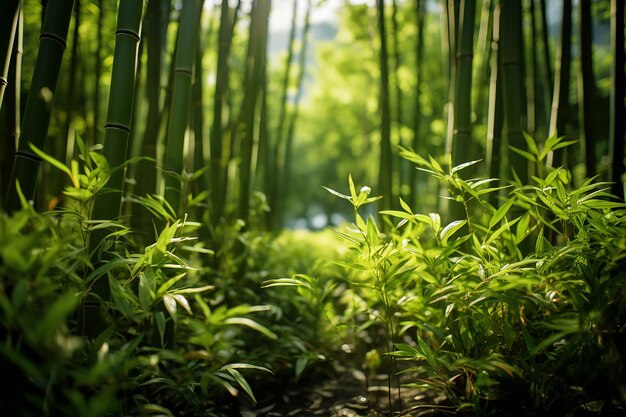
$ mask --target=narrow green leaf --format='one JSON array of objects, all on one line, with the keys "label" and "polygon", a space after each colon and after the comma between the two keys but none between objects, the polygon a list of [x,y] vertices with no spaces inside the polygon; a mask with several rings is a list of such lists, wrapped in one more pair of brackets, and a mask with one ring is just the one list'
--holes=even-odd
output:
[{"label": "narrow green leaf", "polygon": [[243,389],[253,402],[256,405],[257,401],[254,395],[250,386],[243,376],[242,376],[240,372],[235,369],[231,368],[224,368],[232,376],[239,386]]},{"label": "narrow green leaf", "polygon": [[458,220],[452,222],[445,227],[440,233],[440,239],[443,245],[447,245],[448,240],[453,234],[464,226],[467,222],[467,220]]},{"label": "narrow green leaf", "polygon": [[243,317],[230,317],[226,319],[223,323],[233,325],[240,325],[248,327],[261,333],[273,340],[277,340],[277,335],[266,327],[251,319]]},{"label": "narrow green leaf", "polygon": [[494,227],[506,214],[513,204],[514,200],[510,199],[505,202],[494,214],[491,220],[490,219],[489,227],[490,229]]},{"label": "narrow green leaf", "polygon": [[174,321],[175,323],[177,320],[177,303],[175,299],[172,295],[166,293],[163,297],[163,301],[166,309]]},{"label": "narrow green leaf", "polygon": [[187,299],[181,294],[172,294],[172,296],[180,306],[184,308],[190,315],[193,314]]},{"label": "narrow green leaf", "polygon": [[165,332],[166,319],[162,311],[159,311],[154,313],[154,317],[160,337],[161,345],[163,345]]}]

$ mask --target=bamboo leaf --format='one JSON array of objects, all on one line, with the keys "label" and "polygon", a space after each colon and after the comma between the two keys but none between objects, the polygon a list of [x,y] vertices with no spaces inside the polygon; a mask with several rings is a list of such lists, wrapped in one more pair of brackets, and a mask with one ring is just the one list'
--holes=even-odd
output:
[{"label": "bamboo leaf", "polygon": [[491,220],[490,219],[489,227],[490,229],[498,223],[506,214],[513,204],[514,200],[510,199],[505,202],[494,214]]},{"label": "bamboo leaf", "polygon": [[175,323],[177,320],[177,304],[176,300],[173,296],[169,294],[165,294],[163,297],[163,302],[166,309],[174,321]]},{"label": "bamboo leaf", "polygon": [[273,340],[275,340],[278,338],[277,335],[266,327],[255,321],[251,319],[243,317],[230,317],[226,319],[223,323],[233,325],[240,325],[248,327],[261,333]]},{"label": "bamboo leaf", "polygon": [[453,234],[464,226],[467,222],[467,220],[458,220],[452,222],[445,227],[440,233],[440,239],[443,245],[447,245],[448,240]]}]

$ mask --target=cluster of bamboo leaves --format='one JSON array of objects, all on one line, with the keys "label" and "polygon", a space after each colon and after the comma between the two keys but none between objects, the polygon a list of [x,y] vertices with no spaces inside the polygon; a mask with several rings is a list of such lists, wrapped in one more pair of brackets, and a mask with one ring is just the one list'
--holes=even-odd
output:
[{"label": "cluster of bamboo leaves", "polygon": [[[459,173],[476,163],[442,166],[433,157],[426,159],[407,149],[402,155],[447,185],[450,197],[464,204],[464,216],[447,221],[437,213],[415,213],[409,204],[400,199],[400,209],[381,212],[393,225],[384,235],[373,217],[362,218],[359,208],[378,199],[370,196],[369,186],[358,191],[351,178],[349,195],[330,190],[333,194],[352,203],[356,220],[348,229],[337,229],[351,251],[333,262],[347,271],[342,278],[322,279],[307,275],[268,281],[271,286],[295,286],[314,295],[321,308],[333,311],[348,298],[354,307],[332,317],[334,326],[348,325],[357,337],[355,341],[362,353],[373,347],[388,358],[390,405],[397,377],[405,385],[443,392],[447,400],[442,404],[424,404],[403,412],[432,410],[487,415],[494,413],[521,415],[564,415],[582,409],[618,413],[626,406],[622,392],[626,307],[624,272],[626,232],[625,207],[610,194],[610,184],[589,180],[579,187],[571,187],[571,173],[563,168],[546,168],[547,153],[568,144],[561,139],[550,138],[539,148],[527,134],[529,152],[524,154],[541,169],[528,183],[501,187],[495,179],[462,179]],[[363,337],[364,328],[383,330],[382,337]],[[489,195],[500,193],[500,206],[491,205]],[[343,285],[342,298],[332,295],[331,288]]]},{"label": "cluster of bamboo leaves", "polygon": [[[247,358],[266,357],[263,364],[274,366],[268,355],[250,352],[250,333],[257,333],[271,342],[279,336],[249,315],[267,314],[272,306],[241,302],[231,305],[222,301],[226,290],[207,283],[207,270],[192,267],[186,259],[207,258],[212,252],[195,243],[196,238],[189,235],[200,225],[169,218],[155,242],[140,252],[134,252],[132,241],[119,240],[128,235],[128,229],[120,223],[91,221],[88,215],[90,206],[107,180],[107,161],[97,152],[88,152],[80,139],[78,143],[83,152],[84,163],[72,163],[70,167],[34,148],[35,153],[67,174],[72,184],[65,189],[73,204],[63,210],[41,213],[35,211],[18,187],[22,208],[10,215],[3,212],[0,221],[0,297],[2,340],[0,351],[0,367],[14,378],[10,389],[3,393],[2,412],[8,414],[33,415],[108,415],[120,413],[127,415],[222,415],[229,409],[224,394],[247,396],[252,402],[257,401],[244,373],[271,372],[267,367],[237,360],[248,350]],[[299,355],[312,354],[296,337],[286,343],[295,353],[281,356],[289,362]],[[104,228],[116,229],[94,247],[89,246],[89,234]],[[94,262],[96,253],[109,253],[106,261]],[[105,251],[110,246],[115,246],[118,252]]]}]

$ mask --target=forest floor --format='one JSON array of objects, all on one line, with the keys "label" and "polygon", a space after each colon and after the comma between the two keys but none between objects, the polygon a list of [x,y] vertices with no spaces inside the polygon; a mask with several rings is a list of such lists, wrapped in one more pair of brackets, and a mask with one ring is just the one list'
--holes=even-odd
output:
[{"label": "forest floor", "polygon": [[241,407],[241,417],[310,417],[314,416],[333,417],[356,417],[419,416],[433,413],[433,407],[445,403],[445,397],[432,391],[402,386],[398,389],[396,382],[391,390],[392,409],[390,414],[388,376],[380,373],[369,378],[360,370],[352,370],[341,365],[334,365],[334,375],[312,379],[287,387],[281,387],[276,390],[263,393],[255,407]]}]

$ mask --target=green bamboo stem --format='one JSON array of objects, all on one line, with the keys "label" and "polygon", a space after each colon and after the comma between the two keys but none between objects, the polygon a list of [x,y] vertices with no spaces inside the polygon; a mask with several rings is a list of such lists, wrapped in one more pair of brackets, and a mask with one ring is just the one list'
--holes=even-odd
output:
[{"label": "green bamboo stem", "polygon": [[[393,80],[395,97],[395,129],[397,140],[397,145],[401,146],[405,146],[402,135],[403,129],[402,130],[404,116],[403,105],[403,94],[400,79],[400,72],[402,64],[402,60],[399,36],[400,30],[398,22],[398,7],[397,0],[392,0],[391,17],[392,30],[391,31],[391,39],[393,46]],[[407,179],[405,174],[408,168],[408,162],[399,156],[399,152],[393,152],[392,158],[396,169],[396,175],[398,179],[398,195],[407,198],[402,191]]]},{"label": "green bamboo stem", "polygon": [[250,28],[250,36],[248,46],[245,85],[245,91],[240,122],[242,135],[240,142],[241,149],[240,153],[239,188],[238,217],[247,225],[249,220],[250,200],[252,180],[252,167],[257,115],[257,110],[260,106],[259,97],[262,92],[262,86],[265,63],[266,46],[268,30],[268,21],[270,9],[270,0],[258,0],[253,7]]},{"label": "green bamboo stem", "polygon": [[[526,146],[522,131],[522,121],[523,115],[522,110],[525,106],[523,98],[522,52],[520,48],[522,35],[521,18],[521,0],[510,0],[502,2],[501,8],[501,27],[506,29],[501,31],[500,68],[502,78],[503,98],[506,129],[507,146],[525,150]],[[508,162],[515,175],[525,184],[528,176],[528,160],[509,149],[508,156]]]},{"label": "green bamboo stem", "polygon": [[79,55],[80,42],[79,31],[81,16],[80,0],[74,0],[74,24],[72,34],[72,38],[71,55],[69,73],[67,88],[67,99],[65,107],[66,115],[66,120],[65,133],[67,137],[64,162],[68,165],[73,157],[74,150],[75,133],[73,124],[74,110],[77,92]]},{"label": "green bamboo stem", "polygon": [[475,56],[478,66],[477,71],[473,71],[473,78],[472,89],[474,100],[472,107],[476,116],[475,118],[478,123],[482,123],[484,118],[485,110],[487,107],[486,103],[488,99],[489,72],[490,62],[491,48],[488,42],[490,38],[490,30],[492,26],[492,16],[493,0],[484,0],[482,3],[479,21],[479,26]]},{"label": "green bamboo stem", "polygon": [[[424,34],[425,16],[426,16],[425,7],[425,0],[415,0],[415,16],[417,27],[417,36],[415,53],[416,59],[416,85],[414,97],[413,135],[413,149],[419,153],[423,153],[422,141],[420,139],[420,132],[423,115],[420,99],[422,93],[424,73],[423,68]],[[413,207],[417,207],[420,188],[418,184],[418,170],[413,168],[409,170],[410,202]]]},{"label": "green bamboo stem", "polygon": [[611,0],[611,46],[613,57],[611,68],[610,125],[609,142],[610,169],[609,174],[609,180],[613,182],[612,189],[613,194],[624,200],[624,188],[623,175],[625,171],[624,162],[624,121],[625,114],[624,103],[625,83],[624,64],[625,60],[624,45],[624,2],[621,0]]},{"label": "green bamboo stem", "polygon": [[537,129],[537,102],[536,98],[537,86],[536,82],[537,70],[537,58],[538,54],[537,45],[536,16],[534,1],[528,1],[528,14],[530,23],[529,34],[524,33],[525,38],[529,40],[528,47],[524,48],[526,66],[525,68],[526,80],[525,84],[526,98],[526,114],[527,118],[526,125],[526,130],[532,137],[536,137]]},{"label": "green bamboo stem", "polygon": [[279,109],[278,122],[275,134],[276,140],[274,145],[272,162],[274,166],[274,173],[271,187],[268,191],[269,202],[272,209],[270,216],[270,229],[280,221],[279,207],[284,199],[283,189],[279,186],[280,182],[280,177],[283,177],[285,171],[286,139],[285,124],[287,121],[287,100],[289,91],[294,53],[295,36],[297,23],[297,6],[298,2],[293,2],[286,63],[281,85],[281,96]]},{"label": "green bamboo stem", "polygon": [[[555,77],[550,121],[549,136],[557,135],[562,136],[566,134],[566,126],[569,119],[569,94],[571,61],[572,11],[572,0],[563,0],[563,7],[561,34],[556,56],[555,73]],[[558,166],[565,162],[564,153],[563,149],[553,152],[547,163],[552,166]]]},{"label": "green bamboo stem", "polygon": [[551,56],[548,29],[546,5],[546,0],[539,0],[540,10],[540,15],[542,31],[541,30],[542,60],[543,65],[542,80],[544,116],[544,123],[548,129],[550,122],[551,109],[552,101],[552,96],[554,89],[553,73],[551,65],[552,60]]},{"label": "green bamboo stem", "polygon": [[0,74],[0,107],[2,106],[5,90],[8,83],[8,78],[9,68],[12,60],[13,44],[16,36],[18,24],[20,7],[20,0],[5,0],[0,7],[0,14],[2,17],[0,21],[0,53],[4,53],[5,55],[4,65]]},{"label": "green bamboo stem", "polygon": [[[476,4],[475,0],[462,0],[459,19],[459,33],[456,54],[456,68],[454,102],[454,126],[452,148],[452,165],[457,165],[477,158],[476,146],[472,146],[471,121],[471,94],[473,50],[474,26]],[[470,175],[469,171],[463,170],[464,175]]]},{"label": "green bamboo stem", "polygon": [[390,135],[391,125],[389,90],[389,77],[388,58],[384,0],[376,0],[377,9],[379,36],[380,43],[379,50],[380,86],[380,99],[379,106],[381,114],[380,137],[381,135],[378,186],[383,197],[380,201],[380,209],[390,208],[394,203],[392,183],[393,165]]},{"label": "green bamboo stem", "polygon": [[[6,60],[0,76],[0,108],[4,117],[4,124],[0,123],[3,128],[0,132],[0,137],[4,141],[3,150],[0,154],[0,206],[4,207],[4,201],[11,173],[12,165],[16,149],[16,144],[19,133],[19,99],[18,95],[20,90],[20,68],[15,68],[21,65],[21,49],[20,45],[23,12],[19,1],[8,1],[0,5],[0,14],[4,19],[0,25],[0,40],[3,44],[0,48],[6,48]],[[3,98],[6,93],[8,97],[5,103]],[[16,7],[13,12],[12,7]]]},{"label": "green bamboo stem", "polygon": [[176,212],[182,215],[186,208],[186,197],[183,193],[181,179],[184,166],[184,138],[189,122],[191,102],[191,87],[193,76],[193,67],[195,60],[198,42],[198,34],[202,4],[202,0],[185,0],[181,11],[175,61],[175,69],[172,99],[166,143],[165,164],[165,197]]},{"label": "green bamboo stem", "polygon": [[[201,30],[199,34],[202,37],[199,42],[195,60],[195,75],[192,90],[192,117],[194,138],[192,171],[196,171],[204,168],[207,163],[205,156],[204,114],[204,75],[202,63],[204,53],[203,40],[204,34]],[[206,175],[202,174],[196,181],[194,185],[194,194],[198,194],[207,189]],[[210,36],[210,27],[208,32]]]},{"label": "green bamboo stem", "polygon": [[117,24],[116,38],[108,107],[103,152],[112,170],[111,175],[105,189],[96,198],[92,215],[92,219],[115,219],[120,216],[122,195],[125,176],[125,169],[121,167],[127,160],[128,144],[130,134],[135,84],[135,73],[137,65],[138,47],[140,40],[140,28],[143,4],[142,0],[120,1]]},{"label": "green bamboo stem", "polygon": [[445,4],[445,12],[447,31],[447,47],[445,52],[448,57],[448,100],[446,108],[447,116],[446,146],[445,151],[446,155],[451,155],[454,135],[455,97],[456,93],[457,63],[457,42],[459,30],[458,24],[459,22],[458,16],[460,4],[460,0],[446,0],[441,4]]},{"label": "green bamboo stem", "polygon": [[578,12],[580,60],[578,86],[579,100],[579,118],[581,145],[581,150],[586,169],[586,174],[589,178],[595,176],[596,172],[596,161],[595,142],[596,130],[594,125],[596,112],[594,103],[595,93],[595,86],[592,55],[592,35],[593,31],[591,9],[591,0],[579,0]]},{"label": "green bamboo stem", "polygon": [[298,73],[296,77],[296,87],[297,91],[294,103],[293,112],[289,120],[289,124],[287,132],[286,143],[285,161],[284,164],[285,168],[284,173],[282,187],[285,196],[281,201],[278,215],[279,225],[284,225],[285,221],[285,207],[286,197],[290,195],[292,166],[292,161],[295,127],[296,127],[300,109],[300,104],[304,90],[303,85],[304,76],[306,71],[306,61],[308,45],[308,36],[310,29],[310,18],[312,7],[312,1],[308,0],[306,12],[304,19],[304,26],[302,34],[301,47],[298,59]]},{"label": "green bamboo stem", "polygon": [[95,76],[93,104],[94,121],[92,135],[92,141],[91,145],[102,142],[100,134],[101,104],[100,105],[101,97],[101,84],[100,80],[102,73],[102,64],[101,60],[102,54],[104,17],[104,0],[98,0],[98,14],[96,34],[97,41],[94,72]]},{"label": "green bamboo stem", "polygon": [[[499,76],[500,36],[500,5],[496,5],[493,14],[492,39],[491,73],[489,89],[488,119],[487,126],[486,161],[489,178],[500,178],[501,146],[502,139],[501,134],[504,121],[502,107],[502,96],[501,77]],[[491,193],[489,199],[490,204],[496,208],[498,204],[498,195],[495,193]]]},{"label": "green bamboo stem", "polygon": [[[215,88],[213,98],[213,120],[210,135],[210,170],[211,200],[210,215],[214,226],[223,215],[224,208],[227,159],[224,156],[224,146],[223,111],[227,101],[229,82],[229,68],[228,64],[233,35],[230,14],[230,8],[227,2],[222,2],[220,16],[220,25],[218,35],[218,46]],[[237,16],[233,16],[233,21]]]},{"label": "green bamboo stem", "polygon": [[16,181],[19,181],[24,196],[30,200],[34,199],[38,172],[41,160],[31,149],[31,144],[40,149],[44,148],[55,93],[62,60],[66,45],[67,35],[73,7],[73,0],[50,0],[47,6],[47,10],[40,37],[40,43],[31,84],[31,88],[24,114],[18,150],[15,155],[15,159],[5,204],[7,211],[13,211],[19,209],[21,205],[17,192]]}]

